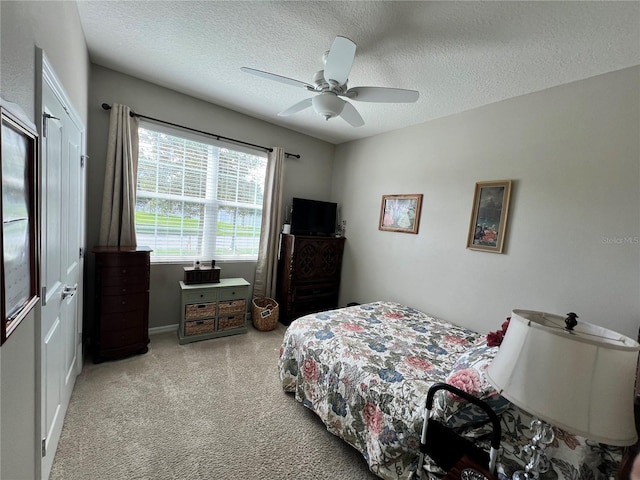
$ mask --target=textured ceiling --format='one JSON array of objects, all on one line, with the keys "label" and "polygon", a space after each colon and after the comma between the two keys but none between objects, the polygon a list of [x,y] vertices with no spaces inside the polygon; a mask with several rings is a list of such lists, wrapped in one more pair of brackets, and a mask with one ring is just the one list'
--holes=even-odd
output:
[{"label": "textured ceiling", "polygon": [[[640,2],[543,2],[489,2],[253,1],[124,1],[78,0],[78,7],[92,62],[210,102],[336,144],[416,124],[519,95],[640,64]],[[337,35],[347,36],[358,45],[348,86],[380,86],[418,90],[421,98],[414,104],[377,104],[352,101],[366,123],[363,127],[353,128],[339,117],[326,121],[309,108],[291,117],[277,117],[277,113],[314,94],[303,89],[263,79],[240,71],[245,66],[311,83],[315,72],[322,69],[322,56]]]}]

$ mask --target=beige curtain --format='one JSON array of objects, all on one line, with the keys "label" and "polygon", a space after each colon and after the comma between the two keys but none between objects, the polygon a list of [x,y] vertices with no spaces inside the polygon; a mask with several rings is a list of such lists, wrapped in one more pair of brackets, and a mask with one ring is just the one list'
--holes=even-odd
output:
[{"label": "beige curtain", "polygon": [[283,216],[283,209],[284,157],[284,149],[275,147],[268,157],[265,185],[262,218],[260,243],[254,283],[254,296],[258,297],[265,296],[275,298],[279,239]]},{"label": "beige curtain", "polygon": [[136,186],[138,157],[138,129],[139,121],[137,117],[130,117],[130,107],[114,103],[111,110],[102,207],[99,241],[100,246],[136,246],[135,221]]}]

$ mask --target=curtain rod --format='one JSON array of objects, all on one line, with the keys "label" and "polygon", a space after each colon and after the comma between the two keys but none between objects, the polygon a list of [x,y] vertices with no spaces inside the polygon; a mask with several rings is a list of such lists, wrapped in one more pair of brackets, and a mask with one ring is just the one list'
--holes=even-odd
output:
[{"label": "curtain rod", "polygon": [[[264,150],[268,152],[272,152],[273,148],[250,143],[235,139],[192,128],[155,118],[137,113],[131,110],[130,112],[130,116],[146,119],[187,130],[209,136],[214,137],[218,140],[224,140]],[[285,152],[285,156],[290,157],[301,158],[300,154],[294,154]],[[102,103],[102,108],[105,110],[110,110],[112,106],[106,103]]]}]

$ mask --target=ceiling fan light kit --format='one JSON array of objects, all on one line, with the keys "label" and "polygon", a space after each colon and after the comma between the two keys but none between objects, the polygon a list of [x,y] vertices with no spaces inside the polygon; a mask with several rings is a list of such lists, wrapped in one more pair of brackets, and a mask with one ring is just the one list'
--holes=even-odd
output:
[{"label": "ceiling fan light kit", "polygon": [[327,120],[339,116],[352,126],[357,127],[364,125],[364,121],[353,105],[339,97],[344,97],[357,101],[381,103],[412,103],[417,101],[419,97],[419,91],[381,87],[356,87],[348,89],[347,84],[348,77],[355,58],[356,44],[348,38],[338,35],[333,42],[329,51],[324,53],[322,57],[325,69],[316,72],[313,78],[313,85],[305,82],[243,66],[241,70],[248,73],[292,86],[300,87],[319,95],[300,101],[277,115],[286,116],[292,115],[312,106],[315,112]]},{"label": "ceiling fan light kit", "polygon": [[312,105],[315,112],[324,117],[328,121],[329,119],[340,115],[343,111],[345,102],[332,92],[325,92],[312,98]]}]

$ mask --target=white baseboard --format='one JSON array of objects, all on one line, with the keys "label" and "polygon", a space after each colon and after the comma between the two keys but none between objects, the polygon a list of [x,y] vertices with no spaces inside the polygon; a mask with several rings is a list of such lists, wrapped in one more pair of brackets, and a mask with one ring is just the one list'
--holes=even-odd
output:
[{"label": "white baseboard", "polygon": [[171,324],[173,325],[168,325],[159,327],[155,327],[149,328],[149,335],[151,335],[170,332],[177,332],[177,331],[179,324]]}]

